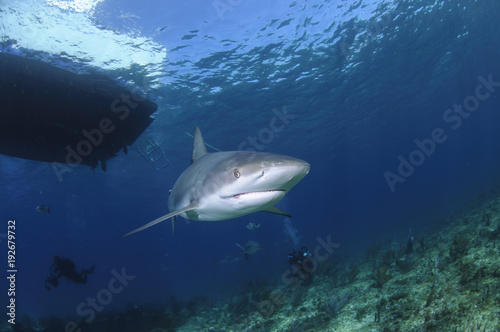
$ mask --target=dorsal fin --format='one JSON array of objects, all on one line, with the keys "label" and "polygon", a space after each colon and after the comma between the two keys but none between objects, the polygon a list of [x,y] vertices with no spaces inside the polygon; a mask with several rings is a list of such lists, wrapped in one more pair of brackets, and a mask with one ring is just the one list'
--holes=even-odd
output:
[{"label": "dorsal fin", "polygon": [[202,156],[207,153],[207,150],[200,130],[197,125],[195,128],[194,135],[193,153],[192,156],[191,164],[195,161]]}]

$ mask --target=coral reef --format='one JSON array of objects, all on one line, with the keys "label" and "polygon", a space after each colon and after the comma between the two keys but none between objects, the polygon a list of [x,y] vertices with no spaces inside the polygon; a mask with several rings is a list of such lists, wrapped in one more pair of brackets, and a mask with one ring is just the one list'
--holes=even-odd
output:
[{"label": "coral reef", "polygon": [[384,244],[376,243],[369,248],[365,255],[365,259],[353,258],[333,264],[326,262],[318,270],[313,282],[308,286],[295,289],[277,288],[282,294],[280,305],[274,306],[263,315],[256,311],[250,312],[239,322],[230,319],[226,307],[212,312],[210,316],[192,318],[186,326],[181,327],[178,331],[203,330],[197,323],[210,320],[215,323],[205,331],[500,331],[500,248],[497,241],[500,237],[500,187],[495,189],[488,195],[483,195],[467,210],[463,210],[441,222],[435,223],[441,227],[418,235],[413,253],[407,253],[404,245]]},{"label": "coral reef", "polygon": [[375,287],[381,288],[390,278],[389,274],[388,273],[389,267],[385,264],[381,266],[374,269],[372,274],[375,281]]}]

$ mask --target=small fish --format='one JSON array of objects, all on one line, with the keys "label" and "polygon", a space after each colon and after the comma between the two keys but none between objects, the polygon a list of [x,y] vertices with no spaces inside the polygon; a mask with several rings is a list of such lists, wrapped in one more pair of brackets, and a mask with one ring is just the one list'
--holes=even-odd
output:
[{"label": "small fish", "polygon": [[259,243],[252,241],[248,241],[245,247],[244,247],[237,243],[235,244],[242,250],[242,254],[246,255],[245,256],[245,260],[248,260],[248,256],[256,253],[259,251],[263,250],[263,248],[261,248]]},{"label": "small fish", "polygon": [[46,206],[43,204],[41,204],[36,207],[38,208],[36,208],[39,213],[50,213],[50,206]]},{"label": "small fish", "polygon": [[255,231],[256,230],[260,231],[261,229],[261,224],[256,224],[252,222],[251,222],[247,224],[246,227],[249,230]]},{"label": "small fish", "polygon": [[232,258],[227,255],[226,255],[224,259],[219,260],[218,262],[214,263],[214,265],[219,264],[231,264],[236,262],[240,260],[241,259],[240,257],[236,257]]},{"label": "small fish", "polygon": [[160,271],[167,272],[169,272],[175,269],[174,268],[173,266],[168,266],[162,263],[160,265]]}]

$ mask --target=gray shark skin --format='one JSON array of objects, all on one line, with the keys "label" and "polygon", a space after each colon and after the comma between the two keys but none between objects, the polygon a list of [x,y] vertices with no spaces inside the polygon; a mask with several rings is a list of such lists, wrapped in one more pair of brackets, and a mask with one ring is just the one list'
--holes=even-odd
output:
[{"label": "gray shark skin", "polygon": [[231,219],[246,215],[255,212],[261,211],[288,216],[290,215],[274,207],[292,187],[308,174],[310,166],[307,162],[293,157],[263,152],[249,151],[234,151],[207,153],[200,129],[196,126],[194,136],[194,146],[191,164],[180,176],[172,188],[168,201],[168,207],[171,212],[151,222],[124,235],[125,237],[150,227],[167,219],[178,215],[190,220],[203,221],[217,221]]}]

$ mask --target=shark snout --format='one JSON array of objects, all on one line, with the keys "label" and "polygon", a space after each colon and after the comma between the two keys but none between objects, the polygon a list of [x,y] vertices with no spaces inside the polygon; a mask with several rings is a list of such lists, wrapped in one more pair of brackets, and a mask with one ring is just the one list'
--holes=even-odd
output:
[{"label": "shark snout", "polygon": [[294,160],[284,165],[284,167],[288,168],[290,173],[294,174],[294,176],[299,176],[301,180],[305,175],[307,175],[310,169],[310,164],[303,160],[293,158]]},{"label": "shark snout", "polygon": [[290,182],[294,182],[292,186],[299,182],[301,180],[309,173],[310,169],[310,164],[304,161],[300,160],[301,161],[289,167],[291,168],[291,172],[293,176]]},{"label": "shark snout", "polygon": [[264,183],[270,188],[267,189],[282,190],[287,192],[308,174],[310,167],[309,163],[299,159],[295,161],[284,164],[266,168],[262,173],[262,175],[259,180]]},{"label": "shark snout", "polygon": [[310,164],[305,161],[301,160],[298,162],[296,167],[298,168],[298,172],[299,174],[303,174],[303,177],[309,173],[310,168]]}]

